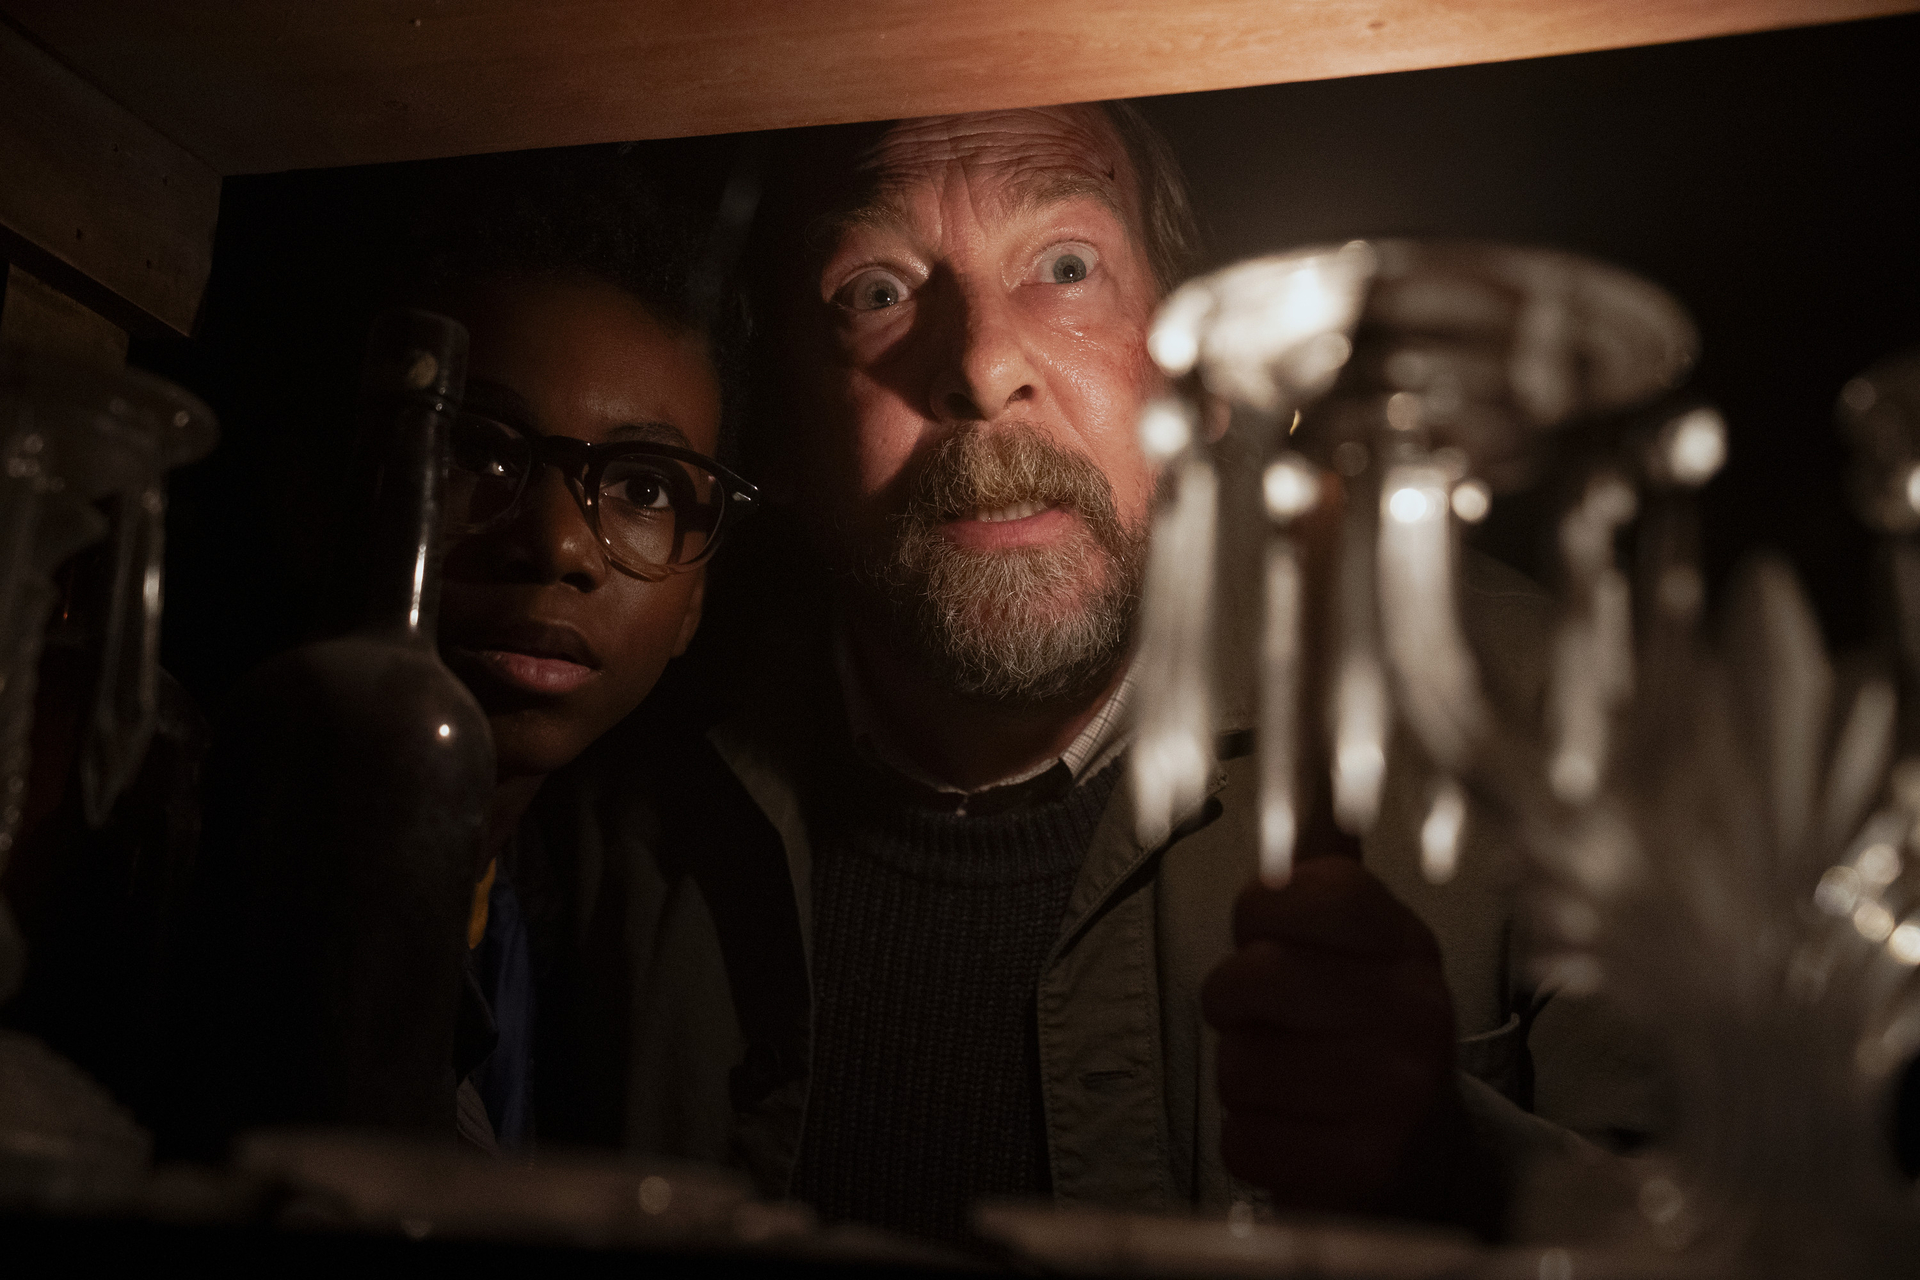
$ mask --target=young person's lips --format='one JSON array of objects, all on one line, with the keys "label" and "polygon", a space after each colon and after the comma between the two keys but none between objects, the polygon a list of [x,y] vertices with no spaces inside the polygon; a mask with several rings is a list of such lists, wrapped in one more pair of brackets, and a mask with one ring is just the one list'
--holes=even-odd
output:
[{"label": "young person's lips", "polygon": [[477,666],[492,679],[524,692],[553,696],[568,694],[592,680],[598,672],[599,660],[577,631],[570,627],[547,624],[530,624],[508,628],[453,646],[453,653]]},{"label": "young person's lips", "polygon": [[1025,502],[990,510],[980,510],[942,523],[943,535],[959,546],[972,550],[988,551],[1044,544],[1067,535],[1074,515],[1069,508],[1049,503]]},{"label": "young person's lips", "polygon": [[590,681],[596,673],[593,668],[564,659],[502,649],[474,649],[466,651],[501,681],[527,692],[554,695],[570,693]]}]

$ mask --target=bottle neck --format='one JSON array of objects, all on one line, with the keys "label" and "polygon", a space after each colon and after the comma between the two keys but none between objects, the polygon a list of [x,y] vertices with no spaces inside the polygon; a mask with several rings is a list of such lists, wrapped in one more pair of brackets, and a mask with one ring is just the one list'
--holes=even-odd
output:
[{"label": "bottle neck", "polygon": [[366,590],[358,631],[431,647],[436,635],[441,576],[440,531],[448,422],[444,405],[411,401],[392,406],[387,421],[389,448],[377,476],[369,529]]},{"label": "bottle neck", "polygon": [[440,593],[441,530],[450,429],[464,392],[468,336],[462,325],[446,316],[419,310],[393,310],[380,316],[370,334],[362,382],[363,439],[378,460],[360,560],[364,577],[357,631],[430,648],[435,644]]}]

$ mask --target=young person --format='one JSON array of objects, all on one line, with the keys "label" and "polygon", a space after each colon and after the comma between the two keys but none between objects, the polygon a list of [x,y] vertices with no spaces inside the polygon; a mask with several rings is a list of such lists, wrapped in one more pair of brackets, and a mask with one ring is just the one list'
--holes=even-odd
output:
[{"label": "young person", "polygon": [[[421,223],[424,268],[392,300],[450,315],[470,334],[465,397],[450,427],[438,641],[445,662],[477,699],[491,729],[498,776],[485,826],[484,875],[474,893],[465,997],[450,1053],[458,1103],[444,1118],[396,1115],[390,1122],[458,1135],[480,1148],[523,1147],[534,1141],[543,1005],[564,1013],[566,1000],[546,998],[552,924],[569,913],[570,890],[519,833],[529,805],[549,775],[634,711],[699,627],[708,559],[755,490],[722,465],[723,373],[730,363],[731,315],[717,308],[701,237],[659,201],[625,155],[598,150],[469,162],[455,168]],[[335,1035],[329,1013],[300,1003],[342,999],[322,960],[274,959],[298,974],[290,992],[232,983],[223,975],[249,964],[247,935],[234,922],[286,904],[281,937],[340,927],[272,887],[254,893],[239,862],[204,871],[199,911],[219,941],[196,940],[181,973],[185,1015],[165,1074],[175,1095],[160,1106],[172,1148],[209,1155],[234,1128],[273,1123],[383,1123],[383,1117],[340,1113],[330,1083],[310,1067]],[[245,1106],[221,1106],[222,1078],[249,1097]],[[236,1042],[230,1062],[207,1045]],[[549,1042],[564,1059],[566,1037]]]}]

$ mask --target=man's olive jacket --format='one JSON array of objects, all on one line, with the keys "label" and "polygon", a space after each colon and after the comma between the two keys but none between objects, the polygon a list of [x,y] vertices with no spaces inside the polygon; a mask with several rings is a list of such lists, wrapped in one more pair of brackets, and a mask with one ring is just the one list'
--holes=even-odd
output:
[{"label": "man's olive jacket", "polygon": [[[809,816],[849,747],[831,666],[818,646],[791,667],[776,656],[752,673],[759,711],[719,722],[700,740],[667,747],[626,726],[542,794],[535,830],[557,889],[535,942],[546,961],[534,1064],[540,1142],[612,1145],[648,1154],[733,1164],[749,1171],[769,1196],[786,1191],[803,1129],[808,1084],[810,881]],[[1228,1205],[1238,1193],[1220,1158],[1220,1107],[1214,1083],[1214,1035],[1200,1013],[1202,979],[1230,952],[1230,906],[1256,870],[1256,768],[1243,734],[1231,734],[1207,796],[1165,839],[1143,843],[1135,834],[1130,781],[1123,779],[1095,833],[1034,996],[1053,1193],[1058,1202],[1151,1210]],[[1520,1110],[1534,1098],[1534,1058],[1541,1065],[1539,1096],[1561,1100],[1559,1118],[1588,1132],[1643,1126],[1645,1107],[1582,1017],[1547,1018],[1516,967],[1511,860],[1493,831],[1470,834],[1455,879],[1429,886],[1418,872],[1417,835],[1426,787],[1408,746],[1394,749],[1381,824],[1367,842],[1366,861],[1438,934],[1457,1015],[1462,1090],[1484,1143],[1506,1153],[1561,1141],[1561,1132]],[[1482,646],[1540,645],[1542,599],[1522,581],[1469,584],[1469,616]],[[1527,697],[1531,653],[1513,653],[1514,696]]]}]

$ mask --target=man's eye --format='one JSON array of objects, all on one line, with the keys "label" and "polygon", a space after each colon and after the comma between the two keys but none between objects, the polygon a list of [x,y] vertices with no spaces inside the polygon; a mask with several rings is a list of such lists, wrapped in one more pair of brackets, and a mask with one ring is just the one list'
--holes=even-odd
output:
[{"label": "man's eye", "polygon": [[1076,243],[1054,247],[1042,255],[1037,265],[1036,276],[1044,283],[1066,285],[1079,283],[1087,279],[1098,262],[1097,252],[1090,246]]},{"label": "man's eye", "polygon": [[907,285],[892,272],[875,268],[861,273],[841,288],[836,300],[855,311],[874,311],[892,307],[905,299],[909,292]]}]

